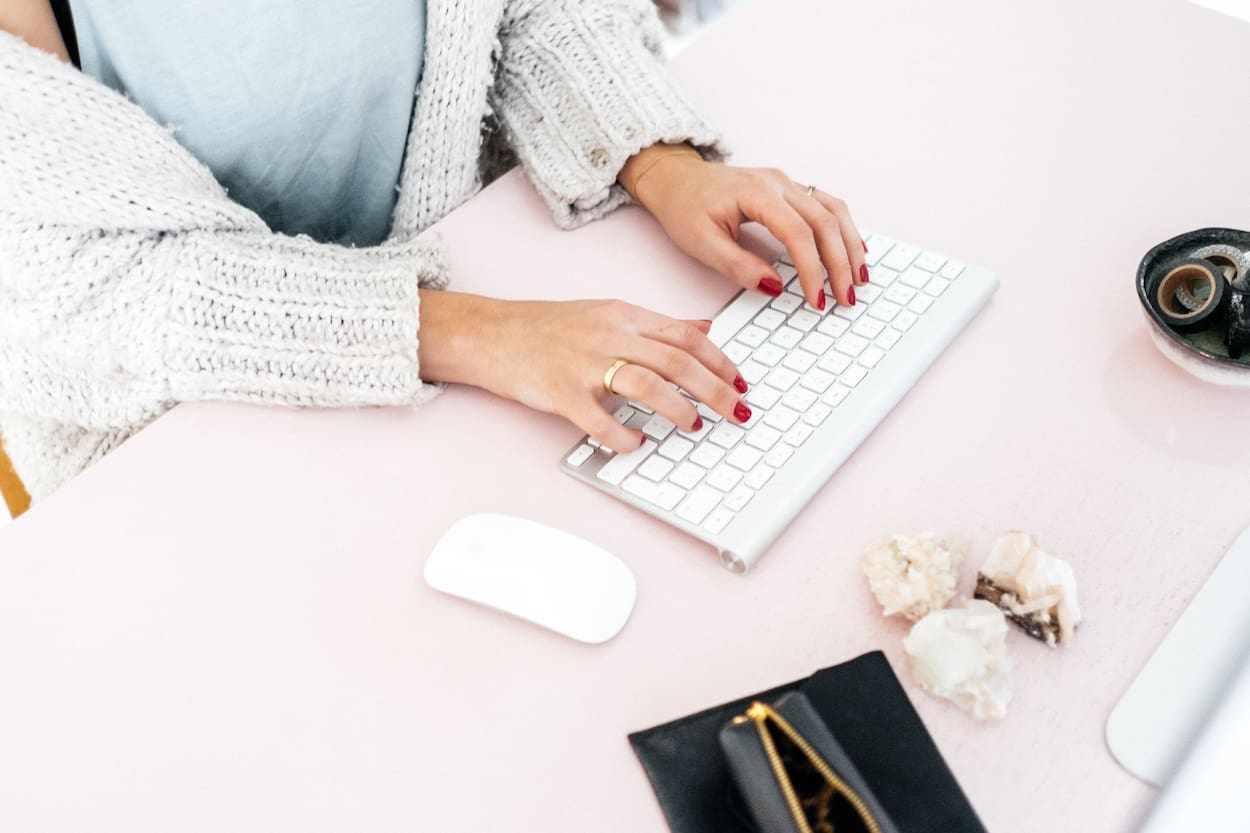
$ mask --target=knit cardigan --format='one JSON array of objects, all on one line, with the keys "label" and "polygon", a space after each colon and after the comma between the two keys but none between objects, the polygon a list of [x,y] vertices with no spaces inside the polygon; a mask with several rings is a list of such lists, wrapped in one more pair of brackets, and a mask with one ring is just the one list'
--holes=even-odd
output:
[{"label": "knit cardigan", "polygon": [[439,243],[415,236],[479,190],[494,161],[515,155],[561,225],[569,229],[601,216],[630,198],[615,179],[629,156],[656,142],[692,142],[711,159],[721,156],[717,138],[676,91],[659,60],[661,32],[650,0],[427,0],[427,51],[389,238],[379,247],[355,249],[272,233],[256,214],[231,201],[209,171],[177,142],[175,128],[157,125],[136,105],[50,55],[0,31],[0,437],[17,472],[37,501],[180,401],[216,399],[307,406],[419,405],[437,393],[437,385],[423,384],[418,363],[418,287],[446,287],[446,259]]}]

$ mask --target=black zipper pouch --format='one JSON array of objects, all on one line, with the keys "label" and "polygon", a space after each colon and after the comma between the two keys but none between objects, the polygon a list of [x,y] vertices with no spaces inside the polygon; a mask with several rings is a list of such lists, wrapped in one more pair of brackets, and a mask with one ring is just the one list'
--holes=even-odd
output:
[{"label": "black zipper pouch", "polygon": [[629,739],[646,772],[673,833],[761,833],[736,785],[718,739],[722,729],[736,717],[745,715],[754,702],[777,704],[786,693],[801,690],[817,716],[832,736],[897,833],[987,833],[912,706],[883,653],[874,652],[816,673],[810,677],[747,696],[631,735]]}]

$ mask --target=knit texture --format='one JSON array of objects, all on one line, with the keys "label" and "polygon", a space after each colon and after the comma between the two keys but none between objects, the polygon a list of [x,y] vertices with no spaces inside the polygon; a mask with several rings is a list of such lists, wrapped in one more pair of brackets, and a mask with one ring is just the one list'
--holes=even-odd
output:
[{"label": "knit texture", "polygon": [[718,139],[674,89],[658,59],[660,39],[654,8],[644,0],[427,0],[427,57],[408,142],[390,239],[376,248],[353,249],[272,233],[255,214],[231,201],[207,169],[134,104],[52,57],[0,31],[0,432],[15,469],[37,501],[180,401],[219,399],[297,406],[419,405],[437,393],[437,385],[423,384],[418,364],[418,287],[441,288],[447,284],[446,257],[438,242],[416,236],[480,189],[496,160],[516,155],[562,227],[577,227],[630,199],[615,180],[627,157],[658,141],[691,141],[709,158],[721,158]]}]

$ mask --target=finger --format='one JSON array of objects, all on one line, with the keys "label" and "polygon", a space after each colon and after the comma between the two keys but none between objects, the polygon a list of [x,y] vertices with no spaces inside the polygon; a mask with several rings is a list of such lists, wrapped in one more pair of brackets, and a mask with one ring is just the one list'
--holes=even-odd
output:
[{"label": "finger", "polygon": [[710,331],[713,321],[706,319],[702,319],[700,320],[687,320],[684,322],[698,329],[703,334],[706,336]]},{"label": "finger", "polygon": [[786,199],[811,229],[836,298],[840,303],[854,305],[853,283],[854,279],[850,260],[837,219],[823,204],[796,186],[794,190],[788,193]]},{"label": "finger", "polygon": [[639,357],[638,362],[626,365],[617,372],[613,382],[614,391],[631,399],[649,406],[656,412],[671,421],[683,431],[696,431],[702,428],[702,421],[693,402],[681,393],[669,382],[650,367],[650,362],[656,360],[653,354],[650,358]]},{"label": "finger", "polygon": [[[748,418],[743,416],[747,404],[740,399],[740,391],[747,387],[734,370],[732,383],[717,376],[689,353],[657,341],[647,341],[637,347],[638,362],[660,376],[672,385],[677,385],[692,397],[723,416],[741,423]],[[685,424],[674,420],[679,426]],[[739,389],[735,389],[735,381]]]},{"label": "finger", "polygon": [[[609,414],[595,397],[590,397],[566,416],[576,425],[600,443],[618,453],[627,453],[638,449],[646,439],[642,432],[626,428]],[[627,368],[623,366],[617,374],[618,378]]]},{"label": "finger", "polygon": [[775,297],[780,296],[784,288],[784,283],[771,264],[741,246],[729,230],[709,219],[697,232],[697,239],[691,253],[703,263],[731,279],[738,285],[748,289],[756,290]]},{"label": "finger", "polygon": [[640,322],[638,332],[643,335],[691,355],[716,377],[725,383],[745,390],[745,383],[741,382],[737,366],[706,336],[708,331],[652,312]]},{"label": "finger", "polygon": [[816,189],[812,195],[831,213],[837,218],[846,250],[849,256],[852,271],[858,285],[869,283],[869,272],[864,255],[867,253],[867,246],[850,213],[849,208],[844,201]]},{"label": "finger", "polygon": [[822,308],[823,291],[825,271],[812,229],[799,213],[780,196],[772,193],[751,192],[740,204],[740,208],[749,219],[761,223],[784,244],[798,273],[804,296],[811,306],[818,309]]}]

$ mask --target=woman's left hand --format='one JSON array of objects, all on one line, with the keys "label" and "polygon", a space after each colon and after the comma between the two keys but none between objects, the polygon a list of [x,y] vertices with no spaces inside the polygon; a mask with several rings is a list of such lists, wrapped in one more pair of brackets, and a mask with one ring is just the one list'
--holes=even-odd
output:
[{"label": "woman's left hand", "polygon": [[631,158],[620,176],[623,183],[633,183],[633,197],[652,213],[676,244],[689,254],[744,287],[780,296],[784,283],[772,265],[740,245],[736,239],[743,222],[758,221],[784,244],[797,270],[806,301],[814,308],[824,309],[826,271],[837,302],[854,306],[856,286],[868,281],[864,242],[844,202],[836,197],[795,182],[778,169],[736,167],[706,162],[694,152],[680,154],[671,146],[656,145]]}]

